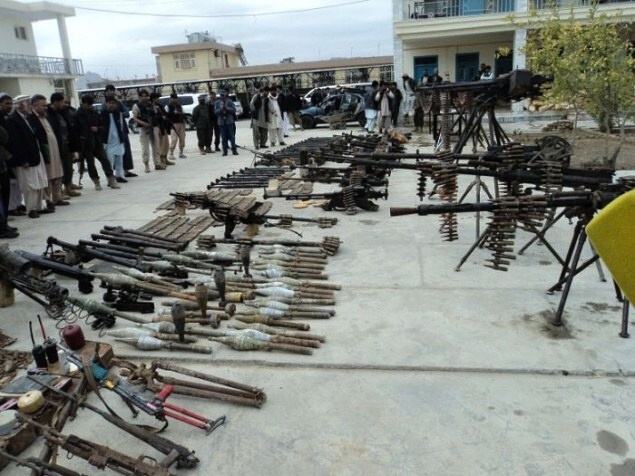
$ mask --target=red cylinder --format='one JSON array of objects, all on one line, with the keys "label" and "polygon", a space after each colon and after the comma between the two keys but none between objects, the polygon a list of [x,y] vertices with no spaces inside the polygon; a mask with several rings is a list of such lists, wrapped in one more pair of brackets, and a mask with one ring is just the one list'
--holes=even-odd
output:
[{"label": "red cylinder", "polygon": [[74,350],[78,350],[84,347],[85,343],[84,335],[81,327],[75,324],[71,324],[64,327],[61,332],[62,337],[69,349]]}]

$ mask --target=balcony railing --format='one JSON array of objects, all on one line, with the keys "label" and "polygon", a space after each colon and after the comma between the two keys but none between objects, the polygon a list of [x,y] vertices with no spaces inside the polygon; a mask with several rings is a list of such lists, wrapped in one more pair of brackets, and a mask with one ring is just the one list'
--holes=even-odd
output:
[{"label": "balcony railing", "polygon": [[35,56],[0,53],[0,75],[19,75],[23,74],[30,75],[57,76],[79,76],[84,74],[83,65],[81,60],[77,59],[68,60],[63,58]]},{"label": "balcony railing", "polygon": [[[405,19],[422,19],[478,15],[511,12],[515,10],[515,0],[410,0],[404,13]],[[529,8],[542,9],[547,9],[555,4],[558,8],[587,7],[591,6],[594,0],[529,0]],[[602,5],[621,3],[635,3],[635,0],[599,0],[597,4]]]},{"label": "balcony railing", "polygon": [[[515,0],[435,0],[431,1],[409,1],[406,13],[408,19],[422,19],[464,16],[511,12],[515,10]],[[535,0],[538,1],[547,1],[545,0]]]},{"label": "balcony railing", "polygon": [[[593,0],[531,0],[529,5],[533,8],[538,9],[548,9],[555,5],[560,8],[590,7],[594,3]],[[605,4],[626,3],[633,3],[635,0],[600,0],[597,2],[600,7]]]}]

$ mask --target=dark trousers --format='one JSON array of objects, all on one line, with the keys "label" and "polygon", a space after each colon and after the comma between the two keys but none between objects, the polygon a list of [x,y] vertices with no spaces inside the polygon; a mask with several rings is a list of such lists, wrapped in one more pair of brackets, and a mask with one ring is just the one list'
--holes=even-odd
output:
[{"label": "dark trousers", "polygon": [[199,149],[210,149],[212,141],[212,128],[208,126],[203,128],[197,128],[196,132],[197,132],[198,145]]},{"label": "dark trousers", "polygon": [[[212,126],[214,139],[213,138],[214,145],[216,150],[219,150],[219,146],[221,141],[221,129],[219,125],[215,124]],[[210,141],[210,146],[211,144],[211,139]]]},{"label": "dark trousers", "polygon": [[0,173],[0,231],[4,231],[6,229],[8,216],[8,209],[10,198],[10,180],[9,173]]},{"label": "dark trousers", "polygon": [[397,127],[398,126],[399,110],[397,107],[396,111],[394,108],[391,114],[392,123],[393,127]]},{"label": "dark trousers", "polygon": [[129,137],[128,133],[124,133],[124,138],[125,152],[123,158],[123,170],[128,171],[134,169],[133,159]]},{"label": "dark trousers", "polygon": [[230,143],[232,151],[236,151],[235,136],[235,127],[233,123],[231,124],[224,124],[220,126],[222,141],[222,145],[223,153],[227,153]]},{"label": "dark trousers", "polygon": [[417,108],[416,110],[415,108],[414,119],[414,124],[415,128],[421,128],[422,130],[424,123],[424,116],[423,109],[421,108]]},{"label": "dark trousers", "polygon": [[89,177],[94,181],[99,181],[99,176],[95,164],[95,158],[99,161],[106,177],[109,177],[113,175],[112,168],[101,143],[92,143],[88,142],[83,144],[81,156],[82,160],[82,164],[79,172],[84,173],[84,162],[88,170]]},{"label": "dark trousers", "polygon": [[72,184],[72,180],[74,172],[73,165],[73,155],[68,146],[68,144],[62,144],[59,148],[63,174],[62,181],[63,185],[69,186]]}]

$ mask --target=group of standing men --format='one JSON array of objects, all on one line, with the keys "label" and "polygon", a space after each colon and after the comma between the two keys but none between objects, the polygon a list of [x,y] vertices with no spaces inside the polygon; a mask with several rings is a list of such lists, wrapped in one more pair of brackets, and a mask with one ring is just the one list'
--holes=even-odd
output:
[{"label": "group of standing men", "polygon": [[258,93],[254,95],[250,103],[252,135],[255,149],[268,148],[267,140],[273,148],[278,144],[282,146],[287,145],[283,139],[287,138],[291,126],[302,128],[300,113],[302,106],[302,99],[292,87],[285,95],[281,86],[261,87]]},{"label": "group of standing men", "polygon": [[19,234],[17,229],[8,225],[8,217],[25,215],[32,219],[39,218],[41,214],[54,213],[57,206],[68,206],[71,198],[80,196],[81,185],[73,183],[74,165],[78,161],[81,176],[86,168],[97,190],[101,190],[100,178],[95,166],[95,158],[99,161],[106,177],[108,188],[119,189],[119,183],[127,182],[126,177],[135,177],[126,126],[123,117],[123,105],[114,98],[114,87],[108,87],[105,93],[108,108],[100,113],[93,108],[92,97],[83,98],[80,109],[74,109],[63,93],[57,92],[52,94],[49,99],[39,94],[31,96],[22,95],[14,98],[5,93],[0,93],[0,238],[16,238]]},{"label": "group of standing men", "polygon": [[[236,106],[226,90],[222,90],[218,98],[215,92],[210,92],[209,97],[205,94],[198,97],[198,105],[193,109],[192,116],[192,121],[196,129],[198,142],[198,147],[201,154],[213,153],[221,150],[220,146],[222,142],[222,148],[223,156],[227,156],[230,147],[233,155],[238,155],[236,141],[236,125],[237,115]],[[210,148],[214,141],[214,149]]]}]

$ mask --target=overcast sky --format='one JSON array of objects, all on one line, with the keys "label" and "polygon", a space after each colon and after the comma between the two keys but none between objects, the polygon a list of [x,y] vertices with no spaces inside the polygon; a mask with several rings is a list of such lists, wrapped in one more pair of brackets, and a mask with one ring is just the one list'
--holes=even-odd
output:
[{"label": "overcast sky", "polygon": [[[186,42],[185,32],[208,31],[226,43],[242,43],[249,65],[278,62],[285,57],[294,56],[297,61],[323,59],[334,57],[392,55],[392,13],[391,0],[369,0],[363,3],[310,12],[267,16],[253,16],[238,18],[164,18],[95,12],[77,9],[75,17],[66,19],[73,57],[83,60],[85,70],[95,72],[112,79],[138,77],[157,74],[154,58],[149,50],[153,46]],[[337,4],[351,0],[243,0],[207,1],[185,0],[54,0],[63,4],[124,11],[210,15],[225,13],[256,13],[291,10]],[[62,56],[56,21],[34,23],[38,54],[44,56]]]}]

